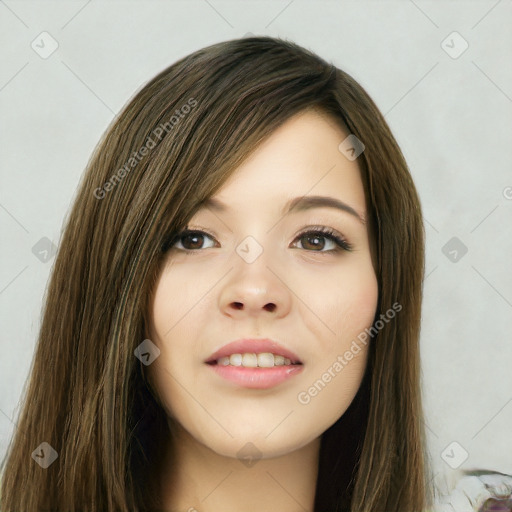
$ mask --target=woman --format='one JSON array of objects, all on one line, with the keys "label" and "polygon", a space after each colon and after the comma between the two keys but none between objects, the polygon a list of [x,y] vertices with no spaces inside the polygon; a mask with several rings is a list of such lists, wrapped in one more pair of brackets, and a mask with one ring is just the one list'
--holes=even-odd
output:
[{"label": "woman", "polygon": [[67,222],[51,277],[32,373],[18,425],[2,470],[1,510],[212,510],[401,511],[424,510],[432,505],[433,493],[425,441],[420,386],[419,336],[424,258],[424,234],[419,200],[404,158],[383,117],[366,92],[349,75],[294,43],[268,37],[253,37],[214,44],[185,57],[159,74],[136,94],[106,132],[89,163]]}]

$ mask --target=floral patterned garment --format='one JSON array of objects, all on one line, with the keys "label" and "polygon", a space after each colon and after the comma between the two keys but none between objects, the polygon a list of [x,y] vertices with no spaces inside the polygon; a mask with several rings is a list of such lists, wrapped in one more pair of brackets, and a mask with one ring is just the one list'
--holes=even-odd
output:
[{"label": "floral patterned garment", "polygon": [[433,512],[512,512],[512,475],[495,472],[491,472],[473,471],[460,478],[455,487],[448,495],[438,497]]}]

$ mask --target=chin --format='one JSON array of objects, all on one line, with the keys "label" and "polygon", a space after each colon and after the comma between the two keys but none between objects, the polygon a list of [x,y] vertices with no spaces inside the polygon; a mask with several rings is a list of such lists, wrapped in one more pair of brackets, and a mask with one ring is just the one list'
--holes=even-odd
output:
[{"label": "chin", "polygon": [[302,436],[298,434],[292,437],[284,430],[281,434],[272,432],[272,428],[268,428],[263,434],[261,431],[242,429],[238,432],[232,432],[233,438],[226,436],[220,440],[209,440],[208,447],[219,455],[238,459],[242,462],[249,461],[247,465],[250,465],[250,461],[262,459],[270,459],[282,456],[297,450],[308,444],[319,436],[316,433],[308,436],[306,435]]}]

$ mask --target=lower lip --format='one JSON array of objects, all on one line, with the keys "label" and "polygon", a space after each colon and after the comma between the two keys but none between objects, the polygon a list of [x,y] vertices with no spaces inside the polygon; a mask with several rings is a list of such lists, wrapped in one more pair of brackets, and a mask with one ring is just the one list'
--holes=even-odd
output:
[{"label": "lower lip", "polygon": [[275,386],[283,382],[300,373],[303,369],[303,365],[287,365],[268,368],[253,368],[238,366],[233,366],[229,365],[225,366],[216,364],[208,364],[216,373],[225,379],[247,388],[258,389],[267,389]]}]

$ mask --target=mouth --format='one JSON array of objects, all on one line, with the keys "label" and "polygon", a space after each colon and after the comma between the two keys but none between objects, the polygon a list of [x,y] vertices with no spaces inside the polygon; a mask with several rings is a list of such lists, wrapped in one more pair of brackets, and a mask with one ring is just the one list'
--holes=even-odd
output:
[{"label": "mouth", "polygon": [[268,339],[242,339],[227,344],[212,354],[204,363],[213,365],[245,367],[250,368],[271,368],[277,366],[301,365],[303,364],[297,355],[290,350],[284,347],[275,341]]},{"label": "mouth", "polygon": [[241,354],[237,354],[233,354],[211,361],[207,361],[206,364],[214,365],[250,368],[270,368],[282,366],[291,366],[302,365],[301,361],[292,363],[290,359],[283,356],[270,353],[247,353]]},{"label": "mouth", "polygon": [[267,339],[261,340],[245,340],[232,341],[214,353],[204,362],[211,367],[217,375],[242,387],[257,389],[266,389],[276,385],[303,371],[303,363],[297,355],[272,340]]}]

